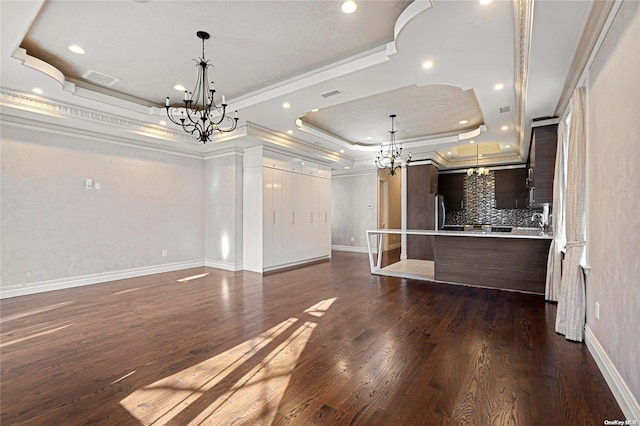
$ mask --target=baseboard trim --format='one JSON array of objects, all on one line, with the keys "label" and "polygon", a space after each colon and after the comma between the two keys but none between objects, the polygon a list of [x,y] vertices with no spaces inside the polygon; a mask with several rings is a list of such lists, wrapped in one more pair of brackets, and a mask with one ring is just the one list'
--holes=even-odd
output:
[{"label": "baseboard trim", "polygon": [[[368,253],[368,251],[367,247],[355,246],[336,245],[332,245],[331,248],[332,250],[339,251],[351,252],[360,253]],[[377,248],[373,248],[373,253],[377,253]]]},{"label": "baseboard trim", "polygon": [[585,342],[587,347],[597,364],[627,420],[640,420],[640,406],[638,402],[601,345],[587,324],[585,327]]},{"label": "baseboard trim", "polygon": [[137,277],[198,267],[205,266],[204,260],[194,260],[190,261],[178,262],[173,263],[108,272],[60,279],[35,282],[11,286],[0,289],[0,299],[15,297],[45,292],[83,286],[103,283],[117,280]]},{"label": "baseboard trim", "polygon": [[214,260],[212,259],[204,259],[204,266],[219,269],[236,272],[237,271],[241,271],[243,268],[243,263],[234,263]]}]

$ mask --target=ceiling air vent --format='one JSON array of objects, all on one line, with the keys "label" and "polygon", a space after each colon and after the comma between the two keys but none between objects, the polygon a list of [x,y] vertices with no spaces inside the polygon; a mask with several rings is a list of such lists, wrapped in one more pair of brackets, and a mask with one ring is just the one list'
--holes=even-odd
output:
[{"label": "ceiling air vent", "polygon": [[321,94],[322,97],[326,98],[341,94],[342,93],[338,90],[335,90]]},{"label": "ceiling air vent", "polygon": [[90,69],[81,76],[88,80],[101,85],[111,87],[120,81],[120,79],[98,72],[94,70]]},{"label": "ceiling air vent", "polygon": [[500,113],[503,113],[510,112],[510,106],[503,106],[505,107],[500,107],[499,109]]}]

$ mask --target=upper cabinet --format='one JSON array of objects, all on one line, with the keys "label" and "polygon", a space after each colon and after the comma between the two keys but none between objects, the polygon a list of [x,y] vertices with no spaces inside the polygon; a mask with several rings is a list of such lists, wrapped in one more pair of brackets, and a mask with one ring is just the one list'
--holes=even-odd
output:
[{"label": "upper cabinet", "polygon": [[528,168],[529,205],[533,206],[553,202],[553,182],[554,178],[558,124],[543,126],[533,128],[529,157]]},{"label": "upper cabinet", "polygon": [[438,174],[438,194],[444,196],[445,207],[447,211],[460,210],[464,209],[464,181],[465,173],[447,173],[447,174]]},{"label": "upper cabinet", "polygon": [[495,180],[495,200],[497,209],[522,209],[527,207],[527,195],[528,197],[527,182],[528,173],[526,168],[518,168],[516,169],[497,170],[494,172]]}]

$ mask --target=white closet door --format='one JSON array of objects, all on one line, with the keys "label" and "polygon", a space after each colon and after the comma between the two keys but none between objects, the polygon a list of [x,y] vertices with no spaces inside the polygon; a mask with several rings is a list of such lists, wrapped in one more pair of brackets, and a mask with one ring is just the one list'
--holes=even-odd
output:
[{"label": "white closet door", "polygon": [[263,251],[264,267],[267,268],[281,264],[282,260],[282,249],[281,245],[282,233],[282,171],[269,168],[263,168]]},{"label": "white closet door", "polygon": [[282,237],[281,241],[282,253],[282,263],[285,264],[296,261],[299,256],[299,232],[300,216],[296,206],[297,202],[299,183],[297,179],[299,175],[291,172],[282,172]]},{"label": "white closet door", "polygon": [[331,188],[331,180],[327,179],[319,179],[320,188],[319,193],[319,208],[321,224],[320,237],[319,235],[321,245],[320,252],[322,256],[330,255],[331,251],[331,198],[330,194]]},{"label": "white closet door", "polygon": [[301,214],[302,238],[302,259],[308,259],[313,257],[312,236],[312,232],[313,214],[311,200],[311,181],[314,179],[307,175],[302,175],[301,180],[302,204],[301,208],[302,216]]}]

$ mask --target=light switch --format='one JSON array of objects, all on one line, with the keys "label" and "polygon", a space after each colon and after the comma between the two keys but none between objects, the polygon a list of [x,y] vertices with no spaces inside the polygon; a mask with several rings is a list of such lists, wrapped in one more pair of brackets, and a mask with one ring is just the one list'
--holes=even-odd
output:
[{"label": "light switch", "polygon": [[87,178],[85,182],[85,189],[92,189],[93,187],[93,180],[89,178]]},{"label": "light switch", "polygon": [[101,189],[101,184],[97,182],[94,185],[94,189],[99,190]]}]

